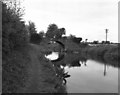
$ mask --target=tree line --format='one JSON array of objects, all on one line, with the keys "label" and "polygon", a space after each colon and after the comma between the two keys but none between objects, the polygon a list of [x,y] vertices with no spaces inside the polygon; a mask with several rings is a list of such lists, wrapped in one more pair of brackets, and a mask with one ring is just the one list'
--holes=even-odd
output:
[{"label": "tree line", "polygon": [[[25,24],[25,22],[22,17],[23,17],[24,13],[24,11],[22,7],[21,9],[20,3],[14,1],[14,0],[11,0],[7,1],[2,1],[2,18],[3,16],[2,23],[2,42],[3,42],[2,46],[3,54],[6,55],[10,53],[11,51],[20,47],[22,47],[28,43],[30,42],[33,43],[39,43],[41,42],[43,38],[45,38],[49,40],[57,40],[62,38],[66,33],[66,32],[65,28],[57,28],[59,27],[55,24],[50,24],[47,29],[46,33],[43,31],[38,32],[36,29],[35,23],[31,21],[30,20],[28,24]],[[82,39],[83,38],[78,38],[74,36],[70,35],[70,37],[74,42],[79,43]]]}]

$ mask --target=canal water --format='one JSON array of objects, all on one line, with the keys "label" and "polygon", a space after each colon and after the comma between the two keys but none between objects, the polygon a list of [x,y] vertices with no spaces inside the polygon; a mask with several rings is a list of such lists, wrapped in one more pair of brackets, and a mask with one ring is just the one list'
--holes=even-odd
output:
[{"label": "canal water", "polygon": [[[89,59],[82,57],[78,54],[68,53],[70,54],[65,54],[64,58],[63,58],[57,62],[54,63],[57,64],[62,64],[64,67],[65,71],[69,73],[70,77],[68,78],[66,78],[67,84],[66,82],[66,87],[67,93],[118,93],[118,68],[116,67],[114,67],[103,62],[100,62],[95,60]],[[58,53],[55,52],[48,56],[46,56],[46,57],[51,60],[55,60],[59,57],[59,53]]]}]

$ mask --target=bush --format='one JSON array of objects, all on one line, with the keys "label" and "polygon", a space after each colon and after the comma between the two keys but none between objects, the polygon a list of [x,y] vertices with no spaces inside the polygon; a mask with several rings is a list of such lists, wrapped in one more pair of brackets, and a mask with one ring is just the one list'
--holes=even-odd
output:
[{"label": "bush", "polygon": [[5,3],[2,3],[2,17],[4,17],[2,20],[2,43],[3,41],[2,47],[3,53],[7,54],[6,55],[16,48],[18,47],[22,47],[23,46],[27,43],[28,43],[28,37],[27,32],[24,21],[21,21],[21,17],[14,11],[16,10],[12,10],[14,9],[8,7]]},{"label": "bush", "polygon": [[[2,74],[3,72],[2,81],[2,92],[5,93],[9,93],[16,92],[19,86],[20,87],[24,85],[23,80],[25,77],[25,69],[27,65],[29,59],[27,57],[27,52],[22,52],[25,47],[28,42],[28,37],[27,32],[24,21],[22,21],[20,14],[10,6],[9,7],[6,3],[2,2],[2,34]],[[22,51],[20,51],[21,49]]]},{"label": "bush", "polygon": [[42,38],[39,34],[35,33],[33,33],[32,35],[31,33],[30,41],[31,43],[38,44],[41,42]]}]

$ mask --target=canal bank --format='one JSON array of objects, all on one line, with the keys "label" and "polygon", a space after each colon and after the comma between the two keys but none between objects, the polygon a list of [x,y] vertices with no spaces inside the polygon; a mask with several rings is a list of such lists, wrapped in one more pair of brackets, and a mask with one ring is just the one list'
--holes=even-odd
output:
[{"label": "canal bank", "polygon": [[44,55],[43,51],[41,51],[43,47],[39,46],[40,45],[30,44],[30,48],[29,53],[31,61],[30,61],[28,69],[27,67],[28,75],[28,79],[26,83],[25,82],[25,86],[24,88],[20,88],[18,91],[18,93],[57,93],[59,92],[66,93],[65,87],[61,84],[61,81],[63,80],[58,79],[56,76],[55,70],[51,62],[49,61],[51,60],[49,60],[44,57]]},{"label": "canal bank", "polygon": [[119,52],[120,46],[119,44],[115,45],[117,46],[111,45],[107,44],[109,45],[104,45],[92,46],[88,46],[84,48],[81,49],[80,54],[87,57],[88,58],[96,60],[102,61],[106,63],[110,63],[108,64],[112,65],[116,67],[120,67],[120,66],[119,62],[120,58]]}]

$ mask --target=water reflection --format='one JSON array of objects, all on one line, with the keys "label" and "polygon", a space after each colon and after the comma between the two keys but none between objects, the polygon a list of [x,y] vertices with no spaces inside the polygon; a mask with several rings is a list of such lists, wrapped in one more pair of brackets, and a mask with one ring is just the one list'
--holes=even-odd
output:
[{"label": "water reflection", "polygon": [[[104,63],[102,60],[100,61],[91,60],[86,57],[81,55],[82,54],[75,53],[71,53],[67,54],[63,53],[58,53],[58,59],[52,60],[51,58],[51,62],[52,62],[56,72],[56,75],[59,81],[60,81],[59,83],[65,87],[63,88],[68,90],[66,91],[69,93],[104,93],[117,92],[118,85],[118,72],[116,67],[113,67],[116,65],[108,65],[110,64],[108,63]],[[56,85],[56,88],[58,88],[58,85]],[[66,87],[67,85],[67,89]],[[109,69],[108,67],[109,66]]]},{"label": "water reflection", "polygon": [[102,63],[96,63],[96,61],[92,60],[87,60],[87,67],[86,67],[83,65],[80,66],[82,67],[75,67],[67,68],[64,70],[68,71],[71,76],[68,80],[67,78],[67,89],[68,93],[117,93],[118,91],[118,72],[117,68],[114,68],[110,66],[109,67],[108,69],[106,64],[106,68]]},{"label": "water reflection", "polygon": [[74,62],[73,60],[69,66],[70,67],[77,67],[75,66],[80,67],[81,65],[79,61],[79,60],[74,60]]},{"label": "water reflection", "polygon": [[104,64],[104,75],[105,77],[107,73],[106,68],[106,66],[108,65]]},{"label": "water reflection", "polygon": [[60,53],[57,52],[51,52],[50,54],[46,54],[45,56],[46,58],[52,60],[50,59],[55,60],[59,58],[58,54]]}]

